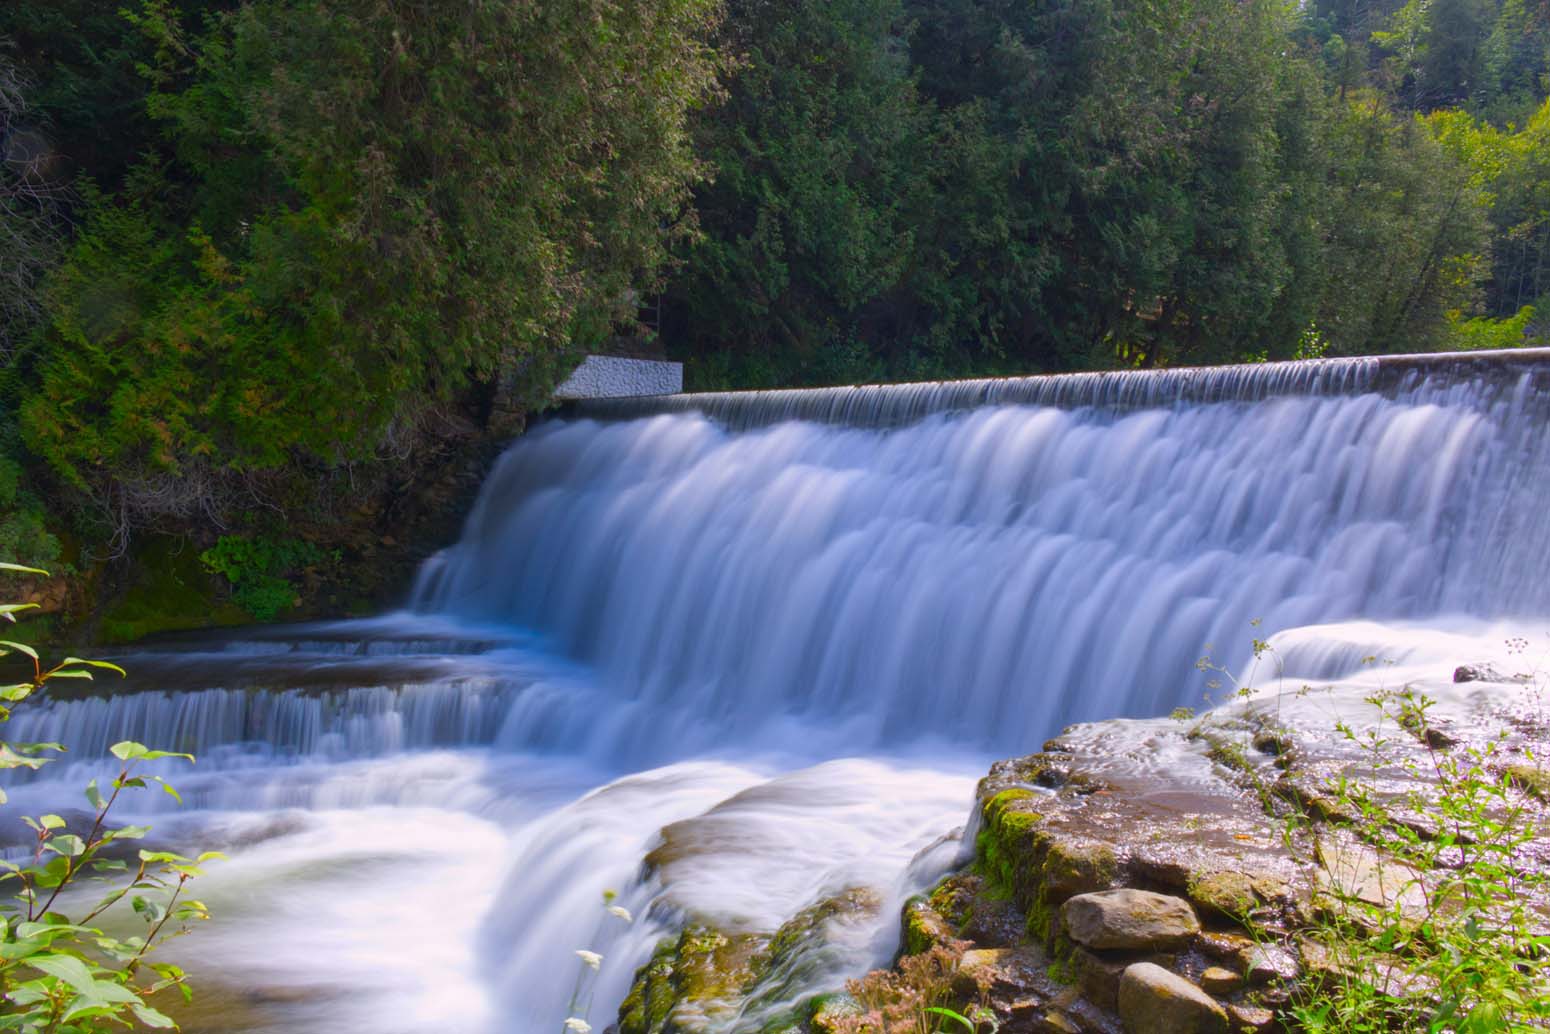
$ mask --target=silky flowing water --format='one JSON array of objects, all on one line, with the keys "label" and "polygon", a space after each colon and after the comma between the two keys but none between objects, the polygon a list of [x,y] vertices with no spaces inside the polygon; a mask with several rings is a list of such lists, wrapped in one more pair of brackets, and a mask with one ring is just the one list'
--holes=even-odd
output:
[{"label": "silky flowing water", "polygon": [[[1202,654],[1241,666],[1252,638],[1272,634],[1310,678],[1348,677],[1372,651],[1460,664],[1550,622],[1550,507],[1543,355],[1454,366],[1353,360],[1279,366],[598,403],[544,423],[512,446],[492,472],[459,543],[426,564],[406,609],[376,619],[193,637],[125,653],[132,681],[104,696],[59,695],[18,715],[7,738],[67,742],[71,759],[14,788],[11,812],[75,809],[108,744],[124,737],[199,755],[195,767],[170,768],[186,803],[150,793],[123,816],[146,818],[159,845],[227,851],[199,886],[217,919],[166,950],[191,968],[199,993],[186,1030],[395,1033],[556,1031],[572,1011],[606,1026],[656,940],[686,918],[767,934],[804,907],[843,891],[868,887],[879,909],[832,921],[799,976],[711,1029],[753,1029],[787,1003],[885,962],[896,948],[898,905],[960,858],[974,781],[993,758],[1031,751],[1069,722],[1156,716],[1203,699]],[[605,957],[584,1002],[573,1004],[580,948]],[[603,910],[605,889],[635,918],[629,923]],[[1136,764],[1181,763],[1140,750]]]}]

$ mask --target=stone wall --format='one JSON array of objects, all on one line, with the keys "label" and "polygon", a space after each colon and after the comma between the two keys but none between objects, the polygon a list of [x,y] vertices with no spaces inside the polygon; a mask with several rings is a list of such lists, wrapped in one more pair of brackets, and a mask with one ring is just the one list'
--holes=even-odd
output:
[{"label": "stone wall", "polygon": [[610,356],[591,355],[556,389],[555,398],[567,400],[665,395],[680,393],[683,389],[683,369],[681,363]]}]

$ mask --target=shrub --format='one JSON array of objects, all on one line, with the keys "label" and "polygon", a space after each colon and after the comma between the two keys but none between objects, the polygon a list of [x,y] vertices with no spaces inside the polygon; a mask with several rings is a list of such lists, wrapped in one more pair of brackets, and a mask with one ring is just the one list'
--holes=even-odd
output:
[{"label": "shrub", "polygon": [[[1338,777],[1328,785],[1330,818],[1317,824],[1302,810],[1292,820],[1310,835],[1323,871],[1351,867],[1350,852],[1370,850],[1383,893],[1374,895],[1334,878],[1324,881],[1310,938],[1327,955],[1323,986],[1305,989],[1292,1014],[1310,1034],[1370,1031],[1453,1031],[1461,1034],[1538,1029],[1550,1018],[1550,930],[1533,909],[1534,892],[1550,889],[1550,877],[1530,856],[1530,849],[1547,830],[1503,763],[1501,740],[1457,748],[1436,731],[1428,716],[1434,702],[1408,688],[1368,698],[1380,711],[1379,725],[1359,731],[1344,725],[1340,731],[1370,759],[1371,777]],[[1379,772],[1402,773],[1413,788],[1397,795],[1378,790]],[[1423,745],[1422,757],[1397,747],[1404,737]]]},{"label": "shrub", "polygon": [[[1300,791],[1287,779],[1268,784],[1248,765],[1241,766],[1268,810],[1283,814],[1285,841],[1315,874],[1312,916],[1300,933],[1308,966],[1288,1009],[1296,1029],[1311,1034],[1475,1034],[1542,1030],[1550,1016],[1550,924],[1534,908],[1550,889],[1550,875],[1532,855],[1536,844],[1549,830],[1518,767],[1506,763],[1503,735],[1479,744],[1462,744],[1440,732],[1430,714],[1436,702],[1408,686],[1366,697],[1379,716],[1375,725],[1359,729],[1343,722],[1335,728],[1357,751],[1359,762]],[[1284,940],[1285,932],[1264,926],[1245,916],[1250,932],[1265,942]],[[1254,640],[1255,664],[1268,657],[1279,669],[1279,659],[1266,640]],[[1295,772],[1295,755],[1278,751],[1278,765]],[[1280,742],[1291,742],[1283,729],[1261,730]],[[1201,669],[1230,674],[1205,658]]]},{"label": "shrub", "polygon": [[16,455],[17,450],[7,431],[0,431],[0,555],[10,556],[21,562],[33,565],[51,564],[59,558],[60,542],[47,528],[47,513],[41,501],[25,488],[21,463]]},{"label": "shrub", "polygon": [[261,621],[271,620],[296,603],[296,587],[289,577],[302,568],[320,563],[326,558],[322,550],[309,543],[293,539],[278,539],[260,536],[249,538],[226,535],[219,538],[216,545],[200,554],[200,559],[207,570],[225,577],[231,587],[233,600],[251,615]]},{"label": "shrub", "polygon": [[[106,849],[142,838],[149,830],[138,826],[111,827],[108,817],[123,792],[156,784],[176,798],[177,792],[159,776],[140,773],[142,763],[189,756],[150,749],[126,740],[110,748],[120,767],[106,788],[91,780],[84,792],[92,808],[89,823],[73,827],[57,814],[23,818],[34,834],[30,861],[0,861],[0,1029],[28,1034],[84,1034],[132,1026],[162,1029],[176,1028],[174,1021],[149,1002],[152,997],[176,987],[187,999],[191,994],[180,967],[150,959],[157,945],[209,916],[204,904],[187,896],[187,885],[213,853],[192,859],[166,851],[139,850],[131,864]],[[0,722],[8,719],[12,709],[58,679],[92,679],[94,669],[124,674],[115,664],[71,657],[47,667],[30,646],[0,640],[0,658],[23,657],[32,671],[20,681],[0,687]],[[58,743],[0,743],[0,770],[38,770],[65,748]],[[125,903],[146,923],[145,932],[119,938],[92,924]],[[0,616],[11,623],[32,604],[0,604]],[[89,884],[107,888],[100,900],[82,902],[80,894]],[[43,571],[0,562],[0,570],[41,576]]]}]

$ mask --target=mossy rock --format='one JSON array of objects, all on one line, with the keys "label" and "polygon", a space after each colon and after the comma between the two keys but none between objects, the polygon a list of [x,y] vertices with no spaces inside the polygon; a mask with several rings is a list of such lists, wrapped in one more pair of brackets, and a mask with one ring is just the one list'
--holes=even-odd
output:
[{"label": "mossy rock", "polygon": [[865,1010],[856,999],[847,993],[835,993],[816,996],[808,1001],[804,1009],[806,1025],[815,1034],[831,1034],[838,1029],[840,1020],[862,1014]]},{"label": "mossy rock", "polygon": [[766,939],[756,934],[727,934],[701,924],[685,928],[677,937],[664,939],[655,950],[651,960],[637,972],[630,991],[620,1008],[619,1034],[691,1034],[700,1030],[706,1017],[728,1010],[751,988],[762,971]]},{"label": "mossy rock", "polygon": [[[828,936],[831,924],[845,924],[876,917],[882,908],[882,897],[870,887],[852,887],[822,900],[801,911],[777,930],[760,956],[753,962],[754,978],[741,992],[746,1013],[764,1014],[790,1000],[817,979],[830,972],[842,957]],[[800,1018],[790,1011],[777,1015],[775,1023],[796,1022]]]},{"label": "mossy rock", "polygon": [[[782,925],[773,935],[721,931],[703,924],[688,925],[679,935],[662,940],[649,962],[638,970],[630,991],[620,1008],[619,1034],[693,1034],[715,1028],[748,1005],[781,1001],[823,961],[812,949],[823,944],[825,925],[852,916],[873,916],[881,906],[881,897],[871,888],[853,887],[813,904]],[[805,1021],[797,1011],[779,1014],[766,1021],[767,1034],[800,1029]]]},{"label": "mossy rock", "polygon": [[1539,800],[1550,802],[1550,771],[1536,765],[1525,763],[1516,763],[1508,766],[1505,771],[1507,778],[1520,789]]},{"label": "mossy rock", "polygon": [[213,577],[201,565],[196,548],[190,543],[173,537],[150,537],[134,550],[131,579],[124,593],[102,613],[97,636],[102,642],[112,644],[131,642],[159,633],[248,624],[254,619],[230,602],[219,598]]},{"label": "mossy rock", "polygon": [[982,889],[983,880],[968,873],[956,873],[942,880],[930,893],[929,904],[939,915],[955,928],[962,928],[973,918],[975,898]]},{"label": "mossy rock", "polygon": [[1043,859],[1041,887],[1044,900],[1053,903],[1079,894],[1106,889],[1113,885],[1118,875],[1118,861],[1113,845],[1099,841],[1078,839],[1074,837],[1052,837]]},{"label": "mossy rock", "polygon": [[806,908],[780,927],[770,940],[765,953],[768,958],[762,963],[765,968],[778,968],[790,963],[796,954],[822,936],[824,926],[831,921],[849,916],[875,916],[882,905],[881,896],[869,887],[852,887]]},{"label": "mossy rock", "polygon": [[997,793],[982,805],[982,825],[976,837],[976,865],[998,895],[1015,898],[1018,885],[1026,885],[1034,874],[1030,866],[1034,836],[1044,817],[1032,808],[1038,796],[1027,789],[1011,788]]},{"label": "mossy rock", "polygon": [[903,930],[901,954],[912,955],[927,951],[936,945],[952,938],[954,934],[953,927],[925,897],[916,896],[907,901],[903,909],[902,924]]},{"label": "mossy rock", "polygon": [[1186,889],[1187,899],[1209,916],[1231,920],[1243,924],[1261,903],[1256,887],[1256,879],[1249,874],[1233,871],[1218,871],[1201,875],[1189,882]]},{"label": "mossy rock", "polygon": [[658,944],[649,962],[637,970],[631,989],[620,1007],[619,1027],[621,1034],[654,1034],[665,1029],[669,1013],[678,1000],[678,992],[674,984],[675,966],[679,948],[679,938],[667,938]]}]

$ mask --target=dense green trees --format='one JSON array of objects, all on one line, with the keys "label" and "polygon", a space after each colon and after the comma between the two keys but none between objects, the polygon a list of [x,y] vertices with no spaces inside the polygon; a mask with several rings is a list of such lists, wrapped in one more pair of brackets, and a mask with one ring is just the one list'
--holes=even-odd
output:
[{"label": "dense green trees", "polygon": [[1418,116],[1463,103],[1484,120],[1528,114],[1544,98],[1550,12],[1487,0],[1400,4],[1346,0],[1296,9],[1261,1],[1166,4],[921,0],[815,5],[787,2],[731,5],[722,44],[743,59],[726,101],[696,119],[697,138],[719,177],[696,196],[707,236],[691,247],[666,301],[662,336],[700,385],[785,383],[1290,356],[1309,332],[1335,354],[1450,347],[1461,314],[1511,318],[1545,290],[1525,272],[1540,269],[1531,197],[1545,178],[1527,157],[1516,164],[1512,187],[1481,175],[1473,155],[1439,138],[1441,123]]},{"label": "dense green trees", "polygon": [[[684,117],[714,86],[713,53],[702,43],[715,11],[706,0],[641,3],[398,5],[362,0],[263,0],[214,11],[148,0],[122,24],[122,52],[135,55],[143,109],[124,134],[143,133],[121,171],[112,151],[103,183],[81,178],[75,239],[45,288],[47,320],[26,357],[21,415],[30,448],[72,484],[135,520],[222,515],[240,507],[242,494],[268,491],[252,478],[292,467],[369,460],[404,447],[429,412],[473,385],[501,384],[526,403],[543,400],[571,356],[633,314],[635,293],[652,284],[670,242],[692,224],[686,189],[700,169],[684,134]],[[99,113],[60,102],[54,113],[67,140]]]},{"label": "dense green trees", "polygon": [[723,104],[697,123],[696,145],[717,175],[697,198],[704,236],[693,246],[689,271],[673,283],[665,306],[664,331],[678,350],[707,357],[725,382],[774,386],[799,378],[839,380],[854,375],[856,361],[867,354],[866,310],[898,280],[909,257],[920,166],[931,159],[919,150],[926,127],[908,75],[898,0],[843,0],[830,4],[733,0],[728,11],[721,45],[742,62]]},{"label": "dense green trees", "polygon": [[1310,341],[1335,355],[1542,341],[1550,276],[1550,7],[1540,0],[1192,0],[1152,5],[1123,0],[592,0],[404,5],[371,0],[140,0],[126,13],[86,0],[0,8],[0,271],[5,276],[0,471],[26,461],[114,527],[244,525],[244,513],[290,513],[366,470],[382,471],[501,396],[515,408],[539,405],[576,353],[612,335],[638,333],[641,299],[696,386],[754,386],[1288,357]]}]

